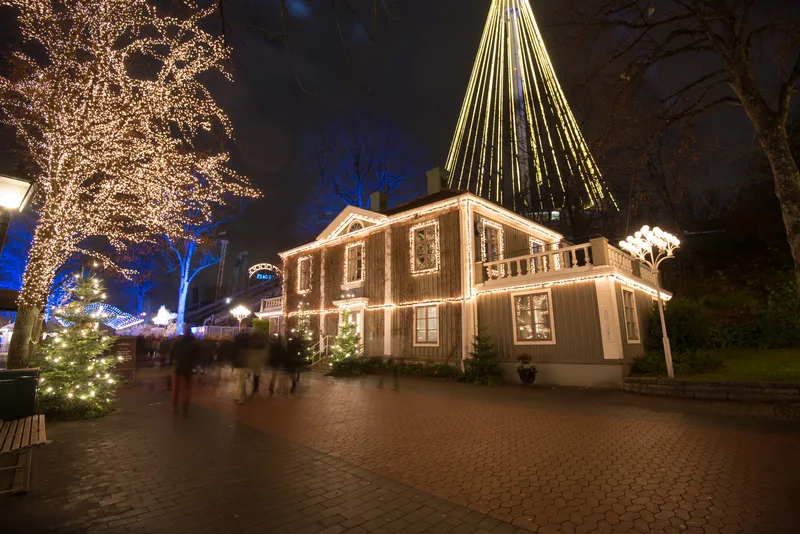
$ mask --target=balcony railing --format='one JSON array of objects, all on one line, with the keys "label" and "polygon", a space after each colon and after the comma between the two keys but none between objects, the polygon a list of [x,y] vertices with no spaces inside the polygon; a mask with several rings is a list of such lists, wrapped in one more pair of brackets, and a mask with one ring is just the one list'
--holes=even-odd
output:
[{"label": "balcony railing", "polygon": [[260,311],[263,312],[282,308],[282,297],[276,297],[272,298],[266,298],[261,300],[261,304]]},{"label": "balcony railing", "polygon": [[609,244],[605,238],[597,238],[588,243],[527,255],[523,255],[490,262],[483,262],[477,283],[501,284],[505,281],[519,277],[536,278],[589,271],[596,267],[609,266],[630,276],[638,278],[651,285],[655,285],[655,274],[633,257]]}]

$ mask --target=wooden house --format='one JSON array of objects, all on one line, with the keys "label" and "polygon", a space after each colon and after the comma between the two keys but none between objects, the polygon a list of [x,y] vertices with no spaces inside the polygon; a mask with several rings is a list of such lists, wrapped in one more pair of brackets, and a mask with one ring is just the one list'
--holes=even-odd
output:
[{"label": "wooden house", "polygon": [[389,210],[384,193],[373,194],[371,211],[347,206],[315,240],[282,252],[283,282],[280,314],[286,329],[294,329],[301,306],[311,311],[310,324],[322,348],[337,334],[342,311],[348,309],[362,337],[365,356],[418,361],[445,362],[461,366],[468,357],[474,334],[483,329],[496,344],[507,377],[515,380],[516,356],[528,353],[538,369],[537,383],[585,386],[619,387],[633,359],[643,354],[644,321],[657,296],[654,273],[601,237],[588,243],[570,246],[559,233],[522,217],[472,193],[443,189],[437,173],[429,174],[429,195]]}]

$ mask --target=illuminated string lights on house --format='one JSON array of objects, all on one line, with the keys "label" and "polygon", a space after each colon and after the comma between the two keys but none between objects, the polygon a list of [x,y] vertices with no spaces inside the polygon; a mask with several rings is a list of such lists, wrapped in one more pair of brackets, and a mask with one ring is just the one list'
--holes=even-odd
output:
[{"label": "illuminated string lights on house", "polygon": [[[551,62],[528,0],[492,0],[489,12],[445,166],[450,176],[449,186],[468,190],[518,211],[546,211],[563,208],[569,179],[577,179],[577,198],[586,208],[616,204],[605,187],[599,170],[568,104]],[[506,192],[512,192],[512,199],[503,198]]]},{"label": "illuminated string lights on house", "polygon": [[[439,222],[437,218],[433,220],[424,222],[412,226],[409,230],[410,263],[412,276],[418,276],[436,272],[439,270],[441,260],[440,255],[440,245]],[[422,232],[422,241],[419,240],[417,234]],[[421,267],[419,260],[424,260]],[[433,243],[428,242],[432,237]],[[429,262],[432,256],[433,262]]]},{"label": "illuminated string lights on house", "polygon": [[[364,241],[359,241],[346,245],[345,249],[343,281],[343,284],[351,284],[357,282],[361,282],[365,281],[366,276],[366,250]],[[358,279],[349,280],[349,272],[350,250],[359,247],[361,248],[360,258],[361,266]]]},{"label": "illuminated string lights on house", "polygon": [[[185,17],[164,16],[149,0],[98,3],[88,0],[54,3],[50,0],[5,0],[3,4],[18,8],[17,21],[23,40],[39,44],[34,55],[22,50],[15,51],[15,78],[0,78],[0,113],[3,121],[12,126],[35,161],[39,217],[19,298],[22,305],[41,309],[45,305],[55,272],[77,253],[95,260],[100,267],[130,275],[134,272],[117,267],[114,253],[108,255],[83,247],[88,240],[101,238],[119,253],[131,243],[148,241],[159,235],[181,236],[190,211],[193,219],[208,220],[214,205],[225,205],[231,195],[255,197],[260,194],[230,168],[228,152],[194,148],[212,130],[231,138],[231,121],[202,82],[203,74],[216,70],[228,79],[229,50],[220,36],[203,29],[203,19],[215,15],[216,6],[202,9],[187,1]],[[142,62],[145,57],[160,68],[150,76],[133,76],[129,65]]]},{"label": "illuminated string lights on house", "polygon": [[[297,268],[297,294],[304,295],[310,293],[313,285],[313,256],[303,256],[298,259]],[[307,282],[307,287],[303,287],[303,281]],[[305,264],[307,264],[307,274],[303,274],[306,268]]]}]

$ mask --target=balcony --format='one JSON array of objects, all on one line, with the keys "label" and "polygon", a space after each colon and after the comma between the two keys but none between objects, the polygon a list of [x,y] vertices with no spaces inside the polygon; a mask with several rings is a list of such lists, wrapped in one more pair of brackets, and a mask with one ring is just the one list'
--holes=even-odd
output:
[{"label": "balcony", "polygon": [[583,275],[602,274],[618,272],[627,277],[637,279],[648,286],[655,287],[656,281],[655,274],[647,267],[631,256],[609,244],[606,238],[596,238],[587,243],[534,254],[507,258],[497,261],[478,263],[475,283],[487,287],[502,287],[539,281],[546,282],[579,277]]},{"label": "balcony", "polygon": [[282,297],[274,297],[272,298],[266,298],[261,300],[260,310],[258,314],[261,316],[280,315],[282,311]]}]

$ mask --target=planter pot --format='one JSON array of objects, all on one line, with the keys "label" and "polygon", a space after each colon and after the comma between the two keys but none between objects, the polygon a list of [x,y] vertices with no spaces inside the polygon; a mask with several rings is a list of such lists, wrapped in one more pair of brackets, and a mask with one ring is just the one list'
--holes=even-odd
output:
[{"label": "planter pot", "polygon": [[534,383],[536,377],[537,371],[536,369],[522,368],[518,368],[517,370],[520,380],[525,384],[530,384]]}]

